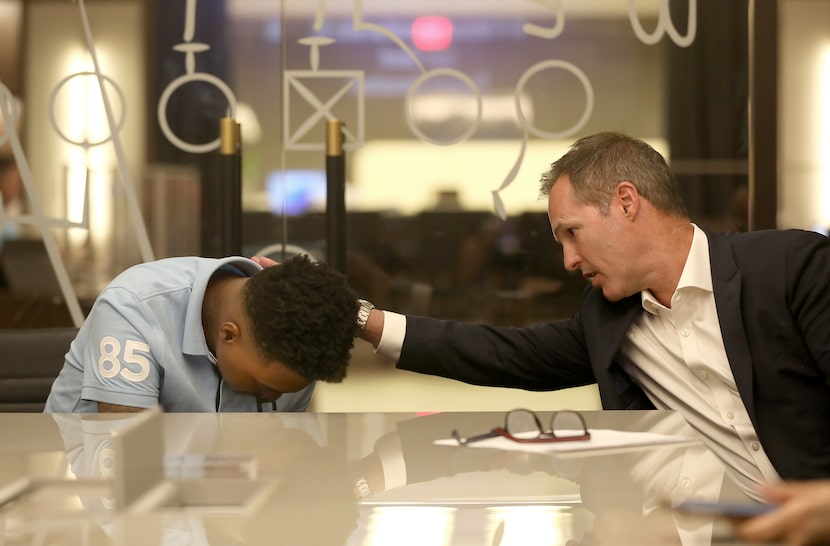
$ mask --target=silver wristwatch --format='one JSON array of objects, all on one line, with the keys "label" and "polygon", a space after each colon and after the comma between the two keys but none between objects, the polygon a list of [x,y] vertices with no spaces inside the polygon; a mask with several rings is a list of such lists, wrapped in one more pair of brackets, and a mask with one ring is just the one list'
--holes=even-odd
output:
[{"label": "silver wristwatch", "polygon": [[358,299],[359,308],[356,320],[357,330],[358,334],[362,332],[365,328],[366,324],[371,312],[374,308],[374,305],[370,302],[363,299]]}]

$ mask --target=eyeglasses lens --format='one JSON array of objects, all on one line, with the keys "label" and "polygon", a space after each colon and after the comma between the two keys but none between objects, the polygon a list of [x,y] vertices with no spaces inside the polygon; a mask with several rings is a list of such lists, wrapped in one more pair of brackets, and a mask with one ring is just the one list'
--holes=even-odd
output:
[{"label": "eyeglasses lens", "polygon": [[513,410],[507,414],[506,423],[505,428],[510,435],[520,438],[527,439],[539,437],[542,433],[542,427],[537,417],[533,412],[526,410]]},{"label": "eyeglasses lens", "polygon": [[586,432],[585,424],[581,417],[578,413],[571,411],[561,411],[553,414],[551,421],[551,429],[555,437],[560,438],[565,438],[583,436]]}]

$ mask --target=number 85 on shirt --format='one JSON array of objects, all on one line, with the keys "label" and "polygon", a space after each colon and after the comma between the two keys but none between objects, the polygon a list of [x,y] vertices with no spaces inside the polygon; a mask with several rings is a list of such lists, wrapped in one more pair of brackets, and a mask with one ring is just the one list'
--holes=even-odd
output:
[{"label": "number 85 on shirt", "polygon": [[132,382],[141,382],[149,376],[150,370],[150,363],[146,356],[139,353],[150,353],[150,347],[145,343],[134,340],[128,340],[124,343],[123,352],[120,341],[111,336],[107,336],[100,340],[100,356],[98,360],[98,370],[104,378],[113,378],[119,375]]}]

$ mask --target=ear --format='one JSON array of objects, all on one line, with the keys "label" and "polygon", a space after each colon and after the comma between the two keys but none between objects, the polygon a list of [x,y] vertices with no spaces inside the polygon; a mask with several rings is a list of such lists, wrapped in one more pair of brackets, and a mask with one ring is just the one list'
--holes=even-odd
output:
[{"label": "ear", "polygon": [[231,343],[238,339],[240,335],[240,331],[238,325],[234,322],[228,321],[221,324],[220,329],[220,334],[219,338],[221,342],[227,343]]},{"label": "ear", "polygon": [[625,217],[633,220],[636,216],[638,212],[640,203],[639,194],[636,188],[631,182],[623,181],[617,185],[615,193],[615,204],[623,215]]}]

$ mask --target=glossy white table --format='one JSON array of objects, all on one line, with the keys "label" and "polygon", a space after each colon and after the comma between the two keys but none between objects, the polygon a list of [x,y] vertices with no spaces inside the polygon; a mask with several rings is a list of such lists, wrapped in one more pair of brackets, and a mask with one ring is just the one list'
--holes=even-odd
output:
[{"label": "glossy white table", "polygon": [[[465,434],[484,432],[502,423],[504,414],[484,412],[422,415],[401,413],[321,414],[163,414],[158,417],[157,440],[128,434],[138,420],[133,416],[1,414],[0,497],[9,500],[0,509],[0,544],[133,545],[163,544],[226,545],[250,544],[369,545],[556,545],[733,544],[728,523],[672,511],[666,505],[691,498],[744,500],[740,489],[731,485],[728,469],[702,444],[626,449],[569,457],[513,451],[437,446],[432,441],[448,437],[453,427]],[[656,412],[583,412],[590,428],[643,431],[695,436],[676,413]],[[157,457],[161,457],[163,485],[140,491],[152,481],[143,477]],[[125,502],[122,479],[134,482]],[[119,461],[135,471],[119,472]],[[121,448],[126,450],[129,463],[123,462]]]}]

